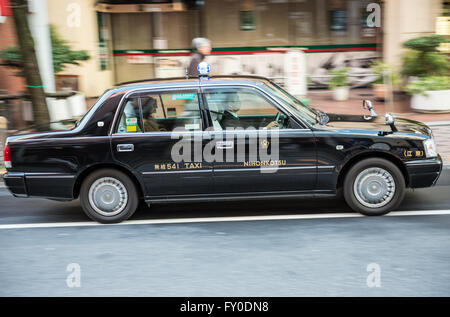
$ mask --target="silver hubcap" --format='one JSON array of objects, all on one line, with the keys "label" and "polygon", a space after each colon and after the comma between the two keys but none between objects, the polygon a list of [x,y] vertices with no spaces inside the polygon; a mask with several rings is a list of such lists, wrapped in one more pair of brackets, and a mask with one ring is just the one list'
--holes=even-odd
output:
[{"label": "silver hubcap", "polygon": [[390,173],[382,168],[374,167],[363,170],[356,178],[354,184],[354,193],[358,201],[363,205],[370,208],[377,208],[382,207],[389,203],[393,199],[395,192],[395,183],[394,179]]},{"label": "silver hubcap", "polygon": [[110,177],[104,177],[95,181],[91,186],[89,192],[89,201],[92,208],[98,213],[105,216],[113,216],[118,214],[123,211],[127,204],[128,198],[127,190],[123,184],[118,180],[114,178]]}]

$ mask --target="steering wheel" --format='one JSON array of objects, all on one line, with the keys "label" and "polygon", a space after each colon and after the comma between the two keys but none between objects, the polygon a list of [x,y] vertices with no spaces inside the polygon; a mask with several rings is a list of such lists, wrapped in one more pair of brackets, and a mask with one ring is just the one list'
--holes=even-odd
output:
[{"label": "steering wheel", "polygon": [[279,128],[282,128],[284,124],[285,120],[285,118],[281,115],[283,114],[279,111],[276,115],[274,119],[277,123]]},{"label": "steering wheel", "polygon": [[274,119],[274,121],[275,121],[279,123],[281,123],[280,120],[281,116],[281,112],[279,110]]}]

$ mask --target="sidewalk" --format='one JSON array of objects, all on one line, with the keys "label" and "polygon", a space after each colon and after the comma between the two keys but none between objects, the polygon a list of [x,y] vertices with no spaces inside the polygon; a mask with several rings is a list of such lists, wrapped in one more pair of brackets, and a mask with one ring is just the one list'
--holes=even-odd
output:
[{"label": "sidewalk", "polygon": [[368,114],[368,111],[362,108],[362,103],[363,99],[367,99],[371,100],[375,111],[378,115],[384,115],[387,111],[397,116],[424,122],[428,124],[432,129],[436,144],[439,152],[444,160],[444,164],[450,164],[450,113],[432,114],[426,114],[414,112],[410,109],[408,96],[402,95],[395,95],[395,101],[390,110],[390,105],[383,102],[375,101],[371,88],[362,88],[360,89],[354,89],[350,90],[350,96],[348,101],[334,101],[332,98],[332,92],[328,90],[309,90],[307,98],[310,99],[309,105],[325,112],[355,114]]},{"label": "sidewalk", "polygon": [[431,126],[437,147],[438,152],[440,153],[443,159],[444,163],[445,164],[450,166],[450,124],[446,124],[448,125],[436,126]]}]

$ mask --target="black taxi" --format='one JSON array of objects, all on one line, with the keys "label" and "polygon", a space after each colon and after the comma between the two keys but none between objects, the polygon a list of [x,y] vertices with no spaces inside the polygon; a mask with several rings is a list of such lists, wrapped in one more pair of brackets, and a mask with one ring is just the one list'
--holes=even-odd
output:
[{"label": "black taxi", "polygon": [[[4,158],[7,171],[3,181],[15,197],[41,197],[67,201],[79,198],[84,211],[91,219],[104,223],[120,222],[132,216],[141,201],[150,205],[157,202],[272,198],[335,195],[341,191],[350,208],[366,215],[382,215],[398,207],[404,197],[405,188],[433,187],[441,173],[442,162],[436,148],[430,128],[420,122],[389,116],[379,116],[373,111],[358,115],[345,115],[325,113],[305,105],[272,81],[261,77],[239,76],[181,79],[180,78],[142,81],[121,84],[105,92],[76,125],[69,130],[29,133],[8,137],[4,150]],[[363,102],[370,108],[370,101]]]}]

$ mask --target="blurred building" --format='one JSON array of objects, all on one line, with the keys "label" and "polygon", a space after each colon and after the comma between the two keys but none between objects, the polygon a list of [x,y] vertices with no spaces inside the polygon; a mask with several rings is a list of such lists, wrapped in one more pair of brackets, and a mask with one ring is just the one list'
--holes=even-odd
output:
[{"label": "blurred building", "polygon": [[[8,47],[15,46],[16,42],[16,38],[14,22],[11,16],[11,11],[9,7],[9,2],[4,0],[0,0],[0,50]],[[8,93],[11,94],[15,94],[25,90],[24,88],[25,82],[22,77],[15,76],[17,69],[6,67],[0,67],[0,94]],[[19,100],[3,102],[0,101],[0,116],[5,116],[11,121],[18,122],[22,121],[22,104]]]},{"label": "blurred building", "polygon": [[[320,75],[326,74],[328,69],[345,65],[353,68],[356,73],[369,72],[368,67],[375,58],[382,57],[390,63],[399,64],[403,41],[415,36],[436,33],[436,19],[444,14],[443,7],[449,3],[443,0],[192,0],[137,0],[133,1],[107,0],[47,0],[49,23],[55,26],[58,33],[75,49],[83,49],[89,52],[91,59],[78,66],[72,65],[57,75],[57,89],[68,87],[76,88],[90,97],[98,96],[106,89],[119,82],[156,77],[183,76],[185,66],[189,59],[191,39],[198,36],[208,37],[212,42],[213,52],[208,58],[212,65],[213,74],[254,74],[277,78],[283,77],[285,67],[282,56],[287,49],[302,49],[307,55],[307,73],[312,76],[317,84],[321,83]],[[370,3],[379,4],[381,9],[381,27],[372,27],[366,23],[371,12],[366,9]],[[11,19],[7,19],[7,24],[0,23],[0,30],[10,27]]]}]

